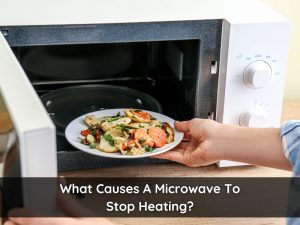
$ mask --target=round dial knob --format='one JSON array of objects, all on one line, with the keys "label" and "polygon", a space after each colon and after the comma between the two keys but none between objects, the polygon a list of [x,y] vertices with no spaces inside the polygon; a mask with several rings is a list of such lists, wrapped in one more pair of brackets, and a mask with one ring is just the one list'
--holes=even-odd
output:
[{"label": "round dial knob", "polygon": [[263,61],[255,61],[253,62],[247,66],[244,72],[244,83],[250,88],[261,88],[265,86],[271,79],[272,75],[272,71],[270,66],[267,62]]},{"label": "round dial knob", "polygon": [[266,113],[265,109],[259,106],[254,106],[256,107],[250,108],[244,112],[240,115],[239,122],[241,126],[252,127],[264,127],[265,125],[267,116]]}]

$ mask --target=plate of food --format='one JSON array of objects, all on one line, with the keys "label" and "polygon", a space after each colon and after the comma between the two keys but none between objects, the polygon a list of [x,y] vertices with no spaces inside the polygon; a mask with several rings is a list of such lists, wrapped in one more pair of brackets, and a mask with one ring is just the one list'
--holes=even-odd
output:
[{"label": "plate of food", "polygon": [[65,135],[68,142],[74,147],[87,153],[99,156],[113,158],[140,158],[147,157],[163,153],[170,150],[179,144],[182,140],[184,136],[182,132],[178,132],[174,127],[174,120],[171,118],[159,113],[138,109],[109,109],[89,113],[79,117],[72,121],[67,127],[65,131]]}]

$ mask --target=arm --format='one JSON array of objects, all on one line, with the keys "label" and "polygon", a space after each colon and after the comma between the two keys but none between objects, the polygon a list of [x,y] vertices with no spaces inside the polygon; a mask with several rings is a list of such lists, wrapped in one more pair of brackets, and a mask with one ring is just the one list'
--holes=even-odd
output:
[{"label": "arm", "polygon": [[280,169],[291,170],[291,166],[288,160],[284,155],[283,148],[280,136],[280,130],[277,128],[252,128],[240,127],[228,126],[224,125],[224,129],[228,130],[223,139],[220,143],[218,141],[216,148],[220,149],[218,153],[218,158],[228,160],[243,162],[251,164],[264,166],[276,168]]},{"label": "arm", "polygon": [[228,125],[224,125],[211,120],[201,119],[193,119],[193,120],[175,123],[176,129],[185,133],[185,136],[189,138],[189,142],[183,142],[173,150],[156,156],[156,158],[168,159],[194,167],[206,165],[214,163],[220,160],[229,160],[270,167],[281,169],[291,170],[291,165],[284,155],[280,134],[280,130],[275,128],[250,128]]}]

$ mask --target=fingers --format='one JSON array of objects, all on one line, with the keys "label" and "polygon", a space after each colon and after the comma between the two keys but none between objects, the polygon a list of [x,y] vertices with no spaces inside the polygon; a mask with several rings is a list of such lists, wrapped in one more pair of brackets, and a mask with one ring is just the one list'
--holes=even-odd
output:
[{"label": "fingers", "polygon": [[17,225],[17,224],[10,220],[8,220],[3,224],[6,225]]},{"label": "fingers", "polygon": [[191,136],[190,132],[184,132],[184,136],[183,141],[187,141],[190,140]]},{"label": "fingers", "polygon": [[[17,217],[17,216],[14,211],[13,214],[16,216],[11,216],[10,215],[8,224],[5,223],[5,225],[17,225],[15,224],[22,225],[65,225],[67,224],[78,225],[81,223],[75,223],[77,222],[75,219],[71,218],[58,218],[40,217]],[[18,209],[19,213],[25,209]],[[23,215],[24,215],[23,211],[22,214]]]},{"label": "fingers", "polygon": [[152,156],[152,158],[155,158],[166,159],[168,158],[162,158],[167,154],[165,153],[177,151],[181,152],[185,151],[185,150],[189,144],[188,142],[181,142],[181,143],[171,150],[167,152],[160,154]]},{"label": "fingers", "polygon": [[90,225],[114,225],[114,223],[113,223],[109,220],[105,218],[96,218],[92,217],[94,218],[79,218],[79,220],[77,221],[81,222],[82,225],[84,221],[85,222],[87,222],[83,224]]},{"label": "fingers", "polygon": [[[76,225],[76,221],[72,218],[58,218],[40,217],[36,217],[36,214],[29,210],[22,208],[15,208],[10,211],[8,215],[10,223],[9,223],[5,225],[16,225],[14,224],[23,225],[58,225],[71,224]],[[27,217],[22,217],[22,216],[26,216]]]},{"label": "fingers", "polygon": [[175,150],[176,151],[172,150],[174,151],[168,151],[170,152],[163,153],[159,155],[156,155],[155,158],[170,160],[176,162],[183,164],[184,160],[183,159],[183,153],[181,151]]},{"label": "fingers", "polygon": [[177,131],[184,132],[189,132],[190,130],[190,121],[186,121],[178,122],[180,121],[175,121],[174,125]]},{"label": "fingers", "polygon": [[[8,217],[9,215],[9,220],[5,222],[5,225],[78,225],[85,224],[94,225],[98,224],[107,225],[113,225],[113,223],[107,219],[103,218],[97,218],[95,217],[91,218],[85,217],[87,218],[73,218],[61,217],[57,218],[53,217],[36,217],[36,213],[35,215],[32,211],[22,208],[15,208],[10,211]],[[26,216],[27,217],[22,217],[22,216]],[[88,216],[86,215],[84,214],[84,216]]]},{"label": "fingers", "polygon": [[[8,222],[9,225],[13,224],[26,225],[33,225],[38,224],[31,220],[33,220],[35,215],[34,214],[32,211],[22,208],[15,208],[11,210],[10,210],[8,214],[9,220],[11,222]],[[29,216],[27,217],[21,217],[23,216]],[[31,218],[29,217],[32,216]]]},{"label": "fingers", "polygon": [[170,151],[157,155],[153,156],[153,158],[164,159],[169,160],[183,164],[184,164],[184,154],[185,150],[189,143],[187,142],[182,142],[176,147]]}]

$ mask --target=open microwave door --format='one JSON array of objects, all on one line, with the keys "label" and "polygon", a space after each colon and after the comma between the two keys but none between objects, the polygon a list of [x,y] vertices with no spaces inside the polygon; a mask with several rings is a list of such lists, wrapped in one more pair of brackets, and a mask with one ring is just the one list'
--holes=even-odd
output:
[{"label": "open microwave door", "polygon": [[[34,201],[40,198],[45,198],[45,196],[38,196],[35,190],[36,186],[31,185],[31,182],[22,182],[29,178],[45,177],[49,178],[57,176],[56,150],[56,143],[55,128],[45,109],[22,68],[2,34],[0,34],[0,110],[2,117],[8,117],[0,119],[0,128],[0,144],[1,148],[0,150],[2,163],[1,168],[1,181],[8,177],[18,178],[21,182],[22,206],[36,205]],[[4,198],[14,194],[11,189],[5,188],[11,193],[2,193]],[[55,192],[51,193],[47,193],[47,198],[53,198],[53,204],[55,199]],[[48,200],[46,207],[51,207]]]}]

